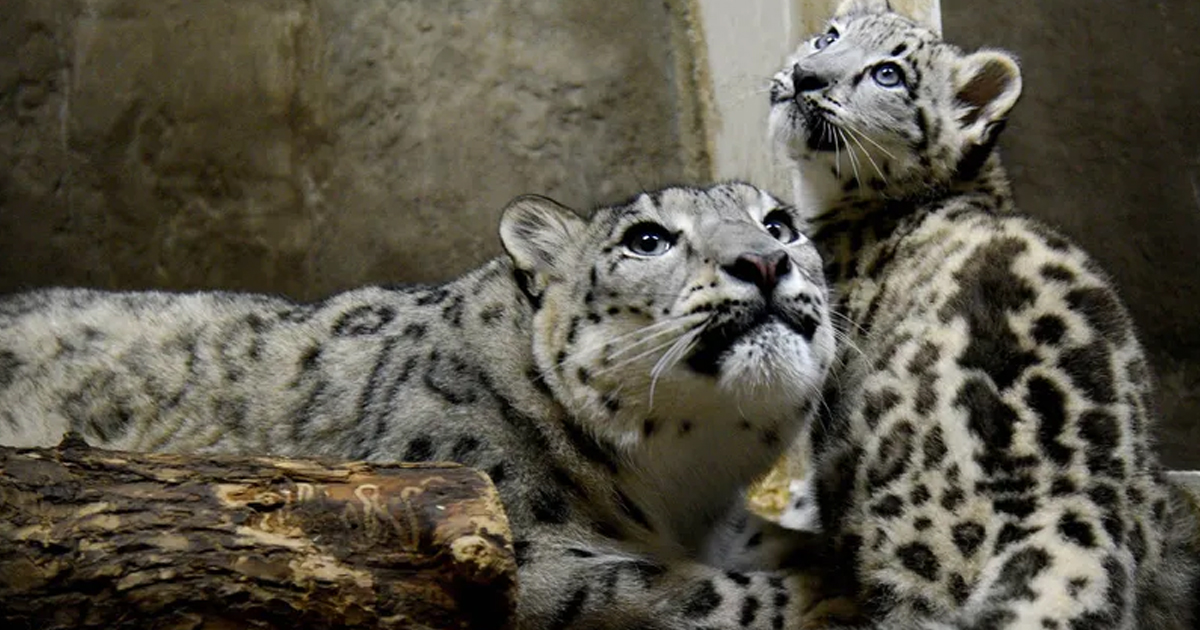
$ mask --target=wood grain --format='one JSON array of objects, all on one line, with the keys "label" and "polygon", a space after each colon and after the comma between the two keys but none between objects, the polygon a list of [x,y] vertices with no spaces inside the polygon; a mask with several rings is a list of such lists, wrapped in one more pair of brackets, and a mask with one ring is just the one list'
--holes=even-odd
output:
[{"label": "wood grain", "polygon": [[516,570],[509,529],[495,490],[484,474],[452,464],[367,464],[267,458],[126,453],[93,449],[73,436],[54,449],[0,449],[0,626],[7,628],[153,628],[190,629],[261,628],[504,628],[515,606]]}]

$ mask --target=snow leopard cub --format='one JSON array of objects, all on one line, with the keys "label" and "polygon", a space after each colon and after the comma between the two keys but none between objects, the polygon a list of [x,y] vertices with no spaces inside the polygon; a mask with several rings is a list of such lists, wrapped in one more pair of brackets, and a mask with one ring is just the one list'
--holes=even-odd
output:
[{"label": "snow leopard cub", "polygon": [[[306,305],[277,297],[226,293],[119,293],[55,289],[0,300],[0,444],[50,445],[72,428],[96,445],[127,450],[254,453],[395,461],[453,460],[487,471],[499,490],[515,534],[520,583],[516,628],[609,628],[794,627],[804,606],[801,576],[770,570],[770,557],[756,558],[764,526],[747,529],[739,492],[767,468],[801,427],[835,353],[820,258],[797,228],[796,211],[754,187],[734,182],[705,189],[670,188],[597,210],[588,221],[544,198],[522,197],[505,209],[500,230],[507,255],[440,287],[364,287]],[[744,553],[731,557],[731,540],[745,540]]]},{"label": "snow leopard cub", "polygon": [[770,127],[777,150],[793,169],[796,201],[825,260],[827,279],[848,322],[841,369],[830,377],[829,415],[813,422],[814,492],[843,591],[857,595],[866,612],[880,628],[1103,629],[1195,628],[1196,569],[1192,513],[1165,482],[1151,447],[1152,381],[1142,348],[1112,282],[1082,250],[1036,221],[1017,215],[994,144],[1022,88],[1019,67],[1009,54],[991,49],[968,55],[895,13],[882,1],[845,1],[824,33],[802,44],[772,81]]}]

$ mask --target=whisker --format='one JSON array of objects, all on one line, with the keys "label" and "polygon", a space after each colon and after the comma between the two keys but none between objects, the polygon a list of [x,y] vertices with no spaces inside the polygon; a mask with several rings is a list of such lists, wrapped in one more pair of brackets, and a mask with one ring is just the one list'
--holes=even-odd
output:
[{"label": "whisker", "polygon": [[[707,316],[700,314],[695,314],[650,325],[605,341],[605,345],[612,347],[615,342],[624,340],[637,335],[646,335],[615,351],[609,357],[613,359],[628,353],[637,347],[659,337],[676,332],[677,328],[687,327],[695,324],[697,318],[702,319]],[[666,327],[665,324],[672,324]]]},{"label": "whisker", "polygon": [[872,138],[866,133],[859,130],[848,124],[844,124],[844,127],[849,131],[857,133],[860,137],[873,145],[890,158],[896,159],[895,155],[893,154]]},{"label": "whisker", "polygon": [[648,409],[653,410],[654,394],[658,380],[662,374],[671,368],[694,347],[705,327],[699,327],[681,336],[674,346],[669,349],[651,370],[651,381],[649,391],[649,398]]},{"label": "whisker", "polygon": [[771,91],[770,84],[765,87],[751,90],[738,96],[734,101],[734,105],[740,105],[753,97],[758,97],[764,94],[769,94]]},{"label": "whisker", "polygon": [[634,351],[640,346],[642,346],[666,335],[677,333],[683,334],[680,330],[674,329],[667,329],[655,333],[621,348],[612,353],[608,356],[610,360],[615,360]]},{"label": "whisker", "polygon": [[834,329],[835,340],[839,346],[848,348],[856,353],[861,357],[865,357],[865,353],[854,339],[861,338],[866,341],[871,341],[873,336],[851,319],[839,313],[837,315],[841,317],[844,322],[857,329],[854,335],[845,330]]},{"label": "whisker", "polygon": [[830,315],[835,318],[837,318],[856,329],[855,332],[865,337],[869,338],[870,336],[866,329],[856,321],[847,315],[836,310],[830,310]]},{"label": "whisker", "polygon": [[836,126],[831,127],[835,132],[834,138],[836,147],[840,147],[842,144],[846,144],[847,148],[847,154],[854,173],[857,180],[857,169],[855,168],[855,162],[853,154],[851,152],[851,147],[845,141],[844,134],[838,130]]},{"label": "whisker", "polygon": [[720,82],[717,87],[725,89],[730,93],[736,95],[735,103],[739,105],[749,98],[770,92],[772,78],[765,78],[758,74],[745,73],[732,76]]},{"label": "whisker", "polygon": [[673,345],[678,342],[678,339],[672,339],[649,349],[598,370],[595,374],[601,375],[610,373],[615,370],[625,367]]},{"label": "whisker", "polygon": [[[836,336],[836,340],[842,349],[848,352],[852,351],[860,358],[865,357],[865,353],[859,346],[843,333]],[[835,359],[844,367],[847,363],[850,357],[844,357],[842,352],[835,353]]]},{"label": "whisker", "polygon": [[887,178],[874,160],[869,151],[865,147],[854,132],[848,128],[845,129],[851,139],[855,141],[858,145],[877,172],[885,184],[887,183]]},{"label": "whisker", "polygon": [[[836,176],[840,182],[841,177],[840,164],[840,145],[835,136],[835,164]],[[830,123],[826,122],[827,126]]]},{"label": "whisker", "polygon": [[854,175],[860,186],[863,184],[858,166],[858,160],[854,153],[853,147],[846,138],[845,134],[842,130],[838,129],[838,134],[842,137],[842,141],[846,143],[849,157]]},{"label": "whisker", "polygon": [[654,380],[672,366],[676,360],[686,353],[685,347],[687,347],[701,335],[705,327],[700,326],[682,335],[673,347],[669,349],[651,370],[651,375]]},{"label": "whisker", "polygon": [[[830,430],[830,422],[834,417],[834,412],[832,408],[823,396],[818,398],[818,402],[824,409],[826,413],[823,414],[819,413],[815,414],[815,420],[820,423],[822,432],[827,434]],[[810,449],[805,449],[805,455],[811,457]],[[805,463],[811,466],[811,461]]]},{"label": "whisker", "polygon": [[[644,326],[623,334],[600,341],[578,349],[575,354],[583,356],[594,356],[598,353],[606,351],[612,348],[620,342],[633,338],[636,340],[627,347],[632,348],[658,336],[695,324],[697,320],[707,316],[703,314],[695,313],[678,317]],[[619,353],[625,353],[628,349],[621,349]],[[644,339],[637,340],[639,336],[645,335]]]}]

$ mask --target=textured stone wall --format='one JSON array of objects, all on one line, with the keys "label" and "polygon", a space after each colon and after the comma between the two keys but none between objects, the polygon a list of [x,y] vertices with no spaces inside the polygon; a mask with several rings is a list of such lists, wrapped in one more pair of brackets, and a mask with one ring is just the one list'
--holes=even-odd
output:
[{"label": "textured stone wall", "polygon": [[1161,408],[1160,445],[1169,466],[1200,469],[1200,81],[1200,4],[1194,0],[1130,0],[1114,5],[1073,0],[1017,0],[1001,3],[984,0],[948,0],[942,3],[945,36],[964,47],[997,46],[1016,52],[1022,60],[1024,93],[1000,142],[1021,209],[1057,225],[1095,255],[1116,279],[1140,329],[1159,377]]},{"label": "textured stone wall", "polygon": [[499,252],[496,226],[500,209],[513,196],[534,191],[578,207],[616,200],[647,186],[708,179],[710,168],[696,84],[702,74],[688,51],[689,6],[681,0],[662,3],[587,0],[5,0],[0,11],[0,291],[54,284],[125,288],[221,288],[276,291],[305,299],[366,282],[424,281],[449,277]]}]

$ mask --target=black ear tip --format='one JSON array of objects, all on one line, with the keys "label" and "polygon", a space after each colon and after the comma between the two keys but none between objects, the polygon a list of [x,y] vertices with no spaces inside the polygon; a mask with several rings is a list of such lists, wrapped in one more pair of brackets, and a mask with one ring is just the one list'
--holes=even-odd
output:
[{"label": "black ear tip", "polygon": [[551,198],[543,195],[531,193],[525,193],[514,198],[508,205],[515,205],[521,203],[525,203],[542,204],[549,203],[557,205],[562,205]]},{"label": "black ear tip", "polygon": [[984,142],[989,143],[994,143],[999,135],[1003,132],[1007,125],[1007,118],[1001,118],[987,124],[984,131],[983,138]]},{"label": "black ear tip", "polygon": [[586,221],[586,215],[547,196],[535,194],[523,194],[511,200],[501,213],[506,217],[515,216],[520,213],[528,220],[542,222],[564,221],[568,223],[576,223],[578,219]]},{"label": "black ear tip", "polygon": [[517,196],[508,203],[507,207],[514,207],[523,206],[527,207],[548,208],[563,210],[570,210],[569,207],[548,196],[530,193]]},{"label": "black ear tip", "polygon": [[520,291],[525,297],[534,311],[540,310],[541,304],[541,294],[535,290],[535,282],[532,273],[526,270],[520,269],[513,269],[513,278]]}]

